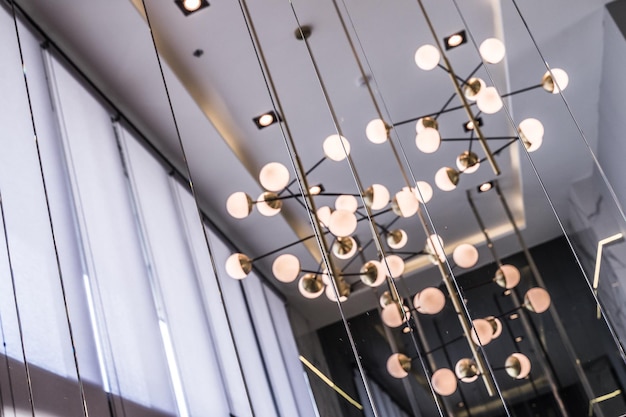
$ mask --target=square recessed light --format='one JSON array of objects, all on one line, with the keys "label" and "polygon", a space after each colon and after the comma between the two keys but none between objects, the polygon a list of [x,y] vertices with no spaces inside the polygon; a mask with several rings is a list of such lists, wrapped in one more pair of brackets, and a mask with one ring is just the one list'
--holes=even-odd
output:
[{"label": "square recessed light", "polygon": [[[465,132],[469,132],[473,130],[474,130],[474,126],[472,122],[470,121],[468,121],[463,124],[463,128]],[[479,127],[483,126],[483,123],[482,118],[478,117],[479,118],[475,118],[474,120]]]},{"label": "square recessed light", "polygon": [[465,30],[463,30],[446,37],[444,40],[445,49],[448,50],[452,49],[461,45],[467,42],[467,39]]},{"label": "square recessed light", "polygon": [[325,190],[324,186],[321,184],[316,184],[318,185],[314,185],[309,188],[309,194],[312,195],[318,195],[324,192]]},{"label": "square recessed light", "polygon": [[262,129],[282,120],[274,111],[268,111],[252,119],[258,129]]},{"label": "square recessed light", "polygon": [[209,2],[206,0],[173,0],[181,10],[185,16],[187,16],[209,6]]},{"label": "square recessed light", "polygon": [[489,181],[479,185],[477,188],[478,192],[481,193],[486,192],[492,189],[494,185],[493,181]]}]

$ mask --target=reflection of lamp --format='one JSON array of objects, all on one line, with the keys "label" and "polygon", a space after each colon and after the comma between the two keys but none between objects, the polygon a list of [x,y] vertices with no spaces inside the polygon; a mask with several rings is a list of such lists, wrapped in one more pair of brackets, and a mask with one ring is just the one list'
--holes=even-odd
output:
[{"label": "reflection of lamp", "polygon": [[528,357],[521,353],[512,353],[506,360],[505,364],[506,372],[513,378],[518,379],[522,379],[526,378],[529,374],[531,370],[531,363]]},{"label": "reflection of lamp", "polygon": [[431,381],[433,388],[438,395],[447,396],[452,395],[456,391],[457,385],[457,379],[455,373],[451,370],[447,368],[440,368],[434,372],[431,378]]},{"label": "reflection of lamp", "polygon": [[407,376],[411,368],[411,359],[405,355],[401,353],[394,353],[388,358],[386,366],[388,373],[392,376],[396,378],[403,378]]}]

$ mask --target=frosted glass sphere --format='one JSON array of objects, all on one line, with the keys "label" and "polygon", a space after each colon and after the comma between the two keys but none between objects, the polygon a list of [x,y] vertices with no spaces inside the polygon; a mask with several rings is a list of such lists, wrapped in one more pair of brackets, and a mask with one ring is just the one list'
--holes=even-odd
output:
[{"label": "frosted glass sphere", "polygon": [[312,299],[319,297],[324,291],[324,286],[320,278],[318,278],[315,274],[307,273],[301,277],[298,283],[298,288],[300,292],[305,298]]},{"label": "frosted glass sphere", "polygon": [[344,237],[353,234],[357,227],[357,219],[354,213],[350,211],[346,210],[335,210],[330,216],[330,220],[328,226],[328,228],[332,234],[338,237]]},{"label": "frosted glass sphere", "polygon": [[270,192],[265,192],[258,197],[256,206],[258,211],[263,215],[270,217],[276,215],[280,212],[282,205],[282,200],[277,200],[278,196],[274,193]]},{"label": "frosted glass sphere", "polygon": [[406,232],[402,229],[395,229],[387,234],[387,242],[388,246],[392,249],[399,249],[403,248],[406,244],[408,240],[408,236]]},{"label": "frosted glass sphere", "polygon": [[338,299],[337,298],[337,294],[334,289],[333,285],[327,285],[325,291],[326,296],[330,301],[335,302],[339,299],[339,302],[345,302],[348,298],[347,296],[343,295],[340,294]]},{"label": "frosted glass sphere", "polygon": [[492,341],[493,330],[491,324],[487,320],[483,319],[476,319],[472,321],[473,327],[470,334],[472,341],[477,345],[485,346]]},{"label": "frosted glass sphere", "polygon": [[408,376],[408,372],[411,367],[411,360],[405,355],[401,353],[394,353],[388,358],[386,366],[388,372],[392,377],[400,379]]},{"label": "frosted glass sphere", "polygon": [[469,174],[473,173],[477,171],[480,165],[479,159],[477,155],[473,152],[465,151],[459,155],[456,160],[456,165],[459,171],[465,174]]},{"label": "frosted glass sphere", "polygon": [[487,62],[492,64],[496,64],[500,62],[504,58],[505,54],[505,47],[503,43],[499,39],[493,38],[489,38],[482,42],[479,48],[479,51],[483,59]]},{"label": "frosted glass sphere", "polygon": [[518,131],[523,142],[528,152],[532,152],[538,149],[541,145],[543,140],[544,130],[543,124],[538,120],[534,118],[528,118],[519,123]]},{"label": "frosted glass sphere", "polygon": [[485,318],[490,324],[492,327],[493,332],[492,336],[492,340],[497,338],[501,335],[502,331],[502,323],[499,318],[497,318],[493,316],[488,316],[490,317]]},{"label": "frosted glass sphere", "polygon": [[387,274],[390,272],[392,278],[396,279],[400,277],[404,273],[405,267],[405,262],[400,256],[396,255],[389,255],[385,257],[386,265],[383,264],[383,268]]},{"label": "frosted glass sphere", "polygon": [[483,113],[490,114],[494,114],[498,112],[503,106],[502,100],[495,87],[491,86],[483,89],[477,98],[476,103],[478,107]]},{"label": "frosted glass sphere", "polygon": [[415,295],[413,302],[417,311],[423,314],[434,315],[442,311],[445,305],[446,299],[444,293],[439,288],[433,287],[427,287]]},{"label": "frosted glass sphere", "polygon": [[329,223],[330,223],[330,219],[332,212],[329,206],[323,206],[319,208],[318,208],[316,213],[317,213],[318,220],[319,220],[323,227],[328,227]]},{"label": "frosted glass sphere", "polygon": [[[386,306],[382,309],[381,318],[384,324],[388,326],[393,328],[401,326],[405,321],[405,316],[401,314],[397,304],[395,302]],[[410,318],[410,313],[407,307],[403,306],[407,319]]]},{"label": "frosted glass sphere", "polygon": [[336,210],[344,210],[349,211],[353,213],[357,211],[358,205],[358,201],[354,196],[350,195],[340,195],[335,201],[335,206]]},{"label": "frosted glass sphere", "polygon": [[438,150],[440,146],[441,142],[441,138],[439,133],[436,129],[429,127],[425,127],[421,132],[417,133],[416,138],[416,145],[419,150],[425,153],[432,153]]},{"label": "frosted glass sphere", "polygon": [[486,84],[481,78],[473,77],[468,80],[463,87],[463,93],[466,98],[470,101],[476,101],[478,97],[486,88]]},{"label": "frosted glass sphere", "polygon": [[444,241],[440,236],[436,234],[432,234],[426,241],[425,246],[425,251],[429,254],[436,256],[443,262],[445,260],[445,256]]},{"label": "frosted glass sphere", "polygon": [[479,256],[478,250],[471,244],[464,243],[459,245],[454,249],[453,254],[453,259],[456,265],[462,268],[471,268],[477,264]]},{"label": "frosted glass sphere", "polygon": [[521,353],[513,353],[506,359],[505,364],[505,369],[509,376],[516,379],[522,379],[526,378],[529,374],[531,370],[531,363],[528,357]]},{"label": "frosted glass sphere", "polygon": [[380,184],[374,184],[364,191],[364,199],[366,204],[373,210],[378,210],[382,209],[386,207],[390,200],[390,194],[387,188]]},{"label": "frosted glass sphere", "polygon": [[542,313],[546,311],[550,306],[551,301],[549,293],[544,289],[539,287],[535,287],[528,290],[525,295],[524,300],[524,305],[527,309],[536,313]]},{"label": "frosted glass sphere", "polygon": [[243,192],[235,192],[228,197],[226,204],[227,212],[233,217],[238,219],[242,219],[247,217],[251,213],[253,205],[253,202],[250,196]]},{"label": "frosted glass sphere", "polygon": [[350,152],[350,145],[346,138],[336,134],[327,137],[324,142],[323,145],[324,154],[330,159],[336,161],[343,161]]},{"label": "frosted glass sphere", "polygon": [[436,119],[432,117],[428,116],[426,116],[418,119],[415,126],[416,130],[416,133],[420,133],[425,130],[424,129],[428,128],[432,128],[436,130],[438,130],[438,123]]},{"label": "frosted glass sphere", "polygon": [[410,217],[416,214],[419,208],[419,203],[415,195],[408,187],[404,187],[403,189],[396,194],[392,202],[393,206],[394,212],[398,215],[405,218]]},{"label": "frosted glass sphere", "polygon": [[569,78],[567,74],[563,69],[555,68],[551,70],[552,76],[548,70],[544,75],[542,79],[542,85],[545,90],[551,93],[556,94],[564,90],[567,86],[569,82]]},{"label": "frosted glass sphere", "polygon": [[366,136],[371,143],[378,144],[384,143],[387,140],[388,136],[387,128],[383,120],[379,119],[374,119],[367,124],[366,129]]},{"label": "frosted glass sphere", "polygon": [[262,186],[269,191],[276,192],[280,191],[287,186],[290,177],[288,169],[280,163],[276,162],[272,162],[265,165],[261,170],[259,174],[259,180]]},{"label": "frosted glass sphere", "polygon": [[432,387],[436,393],[442,396],[447,396],[452,395],[456,391],[457,387],[457,379],[455,373],[451,370],[447,368],[441,368],[434,372],[431,379]]},{"label": "frosted glass sphere", "polygon": [[246,277],[250,272],[252,268],[252,263],[250,259],[245,255],[241,253],[236,253],[229,256],[226,261],[225,267],[227,274],[231,277],[235,279],[242,279]]},{"label": "frosted glass sphere", "polygon": [[363,283],[371,287],[377,287],[384,283],[386,279],[385,268],[380,262],[372,260],[365,263],[360,271],[360,278]]},{"label": "frosted glass sphere", "polygon": [[433,195],[433,190],[431,186],[428,182],[422,181],[417,181],[415,189],[415,195],[418,201],[424,204],[429,202]]},{"label": "frosted glass sphere", "polygon": [[431,70],[435,68],[439,63],[441,57],[438,48],[430,44],[426,44],[417,49],[415,56],[415,62],[418,67],[423,70]]},{"label": "frosted glass sphere", "polygon": [[494,280],[498,285],[502,287],[507,289],[511,289],[518,285],[520,281],[520,272],[515,266],[506,264],[500,267],[496,273]]},{"label": "frosted glass sphere", "polygon": [[201,0],[183,0],[183,5],[186,10],[190,12],[192,12],[198,9],[201,5]]},{"label": "frosted glass sphere", "polygon": [[457,185],[459,180],[459,176],[458,172],[453,169],[449,167],[442,167],[436,172],[435,177],[435,183],[440,190],[445,191],[451,191],[455,189]]},{"label": "frosted glass sphere", "polygon": [[389,291],[384,291],[380,297],[379,296],[379,301],[381,308],[383,308],[393,303],[393,299],[392,298]]},{"label": "frosted glass sphere", "polygon": [[455,367],[455,371],[456,377],[463,382],[468,383],[474,382],[478,378],[479,372],[476,362],[472,359],[468,358],[462,358],[456,363]]},{"label": "frosted glass sphere", "polygon": [[334,242],[332,247],[332,251],[335,256],[339,259],[349,259],[355,255],[357,251],[358,246],[354,238],[349,236],[347,237],[338,237]]},{"label": "frosted glass sphere", "polygon": [[284,254],[277,257],[274,261],[272,267],[272,271],[277,280],[285,283],[289,283],[294,281],[298,276],[300,272],[300,263],[299,259],[295,256],[291,254]]}]

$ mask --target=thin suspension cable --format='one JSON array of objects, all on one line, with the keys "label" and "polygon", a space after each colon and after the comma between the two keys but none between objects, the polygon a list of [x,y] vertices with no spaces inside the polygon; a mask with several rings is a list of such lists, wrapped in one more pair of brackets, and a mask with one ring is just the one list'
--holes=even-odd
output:
[{"label": "thin suspension cable", "polygon": [[[241,363],[241,357],[236,342],[235,342],[233,329],[220,282],[218,278],[219,275],[212,248],[203,220],[203,214],[200,208],[199,200],[196,193],[193,177],[188,160],[179,127],[177,118],[175,114],[169,88],[165,76],[152,25],[151,24],[148,11],[146,7],[145,0],[140,0],[145,13],[147,23],[150,33],[151,39],[169,107],[172,118],[181,155],[184,165],[188,175],[188,181],[191,194],[193,198],[198,218],[201,225],[205,242],[211,263],[211,267],[215,276],[215,281],[219,291],[220,301],[224,307],[223,311],[227,319],[226,321],[231,338],[235,355],[239,364]],[[245,391],[252,416],[256,416],[250,395],[248,384],[242,368],[238,366],[243,386]]]},{"label": "thin suspension cable", "polygon": [[[32,99],[28,82],[28,77],[25,70],[23,70],[23,77],[31,124],[39,169],[40,173],[48,220],[50,227],[51,238],[54,250],[54,254],[66,321],[71,346],[74,365],[76,373],[83,415],[89,417],[84,386],[79,367],[77,352],[67,297],[55,232],[53,224],[46,178],[44,174],[43,163],[33,111]],[[11,5],[12,12],[20,60],[23,69],[25,68],[25,63],[17,19],[16,10],[14,4],[14,0],[9,0]],[[34,407],[32,410],[34,417]]]}]

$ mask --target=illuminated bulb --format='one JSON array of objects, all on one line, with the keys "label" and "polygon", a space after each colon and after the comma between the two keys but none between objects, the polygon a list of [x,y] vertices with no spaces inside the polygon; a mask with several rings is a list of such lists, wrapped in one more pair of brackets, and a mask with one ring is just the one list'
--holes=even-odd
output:
[{"label": "illuminated bulb", "polygon": [[459,173],[452,168],[448,167],[441,167],[437,172],[435,176],[435,183],[440,190],[445,191],[450,191],[455,189],[459,181]]},{"label": "illuminated bulb", "polygon": [[[401,326],[405,321],[405,315],[400,313],[398,304],[395,302],[386,306],[382,309],[381,318],[384,324],[390,327],[395,328]],[[410,318],[410,313],[407,307],[403,306],[404,311],[406,315],[406,319]]]},{"label": "illuminated bulb", "polygon": [[259,180],[262,186],[268,191],[277,192],[285,188],[289,181],[290,175],[288,169],[283,165],[277,162],[272,162],[265,165],[261,170],[259,174]]},{"label": "illuminated bulb", "polygon": [[380,262],[372,260],[365,263],[360,271],[360,278],[363,283],[371,287],[377,287],[384,283],[386,279],[385,269]]},{"label": "illuminated bulb", "polygon": [[380,296],[379,301],[381,308],[383,308],[392,303],[393,303],[393,300],[389,291],[384,291],[382,295]]},{"label": "illuminated bulb", "polygon": [[483,113],[490,114],[494,114],[498,112],[503,106],[502,100],[495,87],[491,86],[483,89],[476,99],[476,103],[478,107]]},{"label": "illuminated bulb", "polygon": [[524,307],[533,312],[538,313],[542,313],[546,311],[550,306],[551,302],[549,293],[544,289],[539,287],[535,287],[528,290],[525,295],[524,300]]},{"label": "illuminated bulb", "polygon": [[502,324],[500,320],[500,319],[493,316],[488,316],[490,317],[485,318],[490,324],[493,330],[492,339],[496,339],[497,338],[501,335],[502,331]]},{"label": "illuminated bulb", "polygon": [[238,219],[242,219],[247,217],[251,213],[253,205],[253,201],[250,196],[243,192],[235,192],[228,197],[226,204],[227,212],[233,217]]},{"label": "illuminated bulb", "polygon": [[456,265],[462,268],[471,268],[476,265],[478,260],[479,256],[478,250],[471,244],[464,243],[459,245],[454,249],[453,254],[453,259]]},{"label": "illuminated bulb", "polygon": [[387,128],[383,120],[379,119],[375,119],[370,121],[366,127],[366,136],[371,143],[378,144],[384,143],[388,139],[388,133]]},{"label": "illuminated bulb", "polygon": [[245,255],[241,253],[235,253],[228,257],[225,265],[226,271],[229,276],[235,279],[242,279],[246,277],[250,272],[252,268],[252,261]]},{"label": "illuminated bulb", "polygon": [[447,40],[447,45],[452,48],[458,46],[463,43],[464,39],[460,34],[452,34]]},{"label": "illuminated bulb", "polygon": [[201,5],[201,0],[184,0],[183,2],[183,6],[187,11],[192,12],[198,9]]},{"label": "illuminated bulb", "polygon": [[511,289],[518,285],[520,281],[520,272],[515,266],[506,264],[500,267],[496,272],[494,279],[495,282],[500,286],[507,289]]},{"label": "illuminated bulb", "polygon": [[417,181],[415,189],[415,195],[418,201],[424,204],[429,202],[433,195],[433,190],[429,183],[424,181]]},{"label": "illuminated bulb", "polygon": [[459,379],[463,382],[468,383],[474,382],[478,378],[479,372],[476,362],[472,359],[466,358],[462,358],[456,363],[455,368],[455,373],[458,379]]},{"label": "illuminated bulb", "polygon": [[328,226],[328,228],[332,234],[338,237],[345,237],[351,235],[356,230],[357,226],[357,220],[355,214],[347,210],[335,210],[330,216],[330,220]]},{"label": "illuminated bulb", "polygon": [[340,195],[335,201],[335,206],[336,210],[345,210],[353,213],[357,211],[358,205],[358,201],[354,196],[350,195]]},{"label": "illuminated bulb", "polygon": [[404,187],[401,191],[397,193],[392,201],[392,206],[394,213],[400,216],[405,218],[410,217],[416,214],[419,208],[419,203],[415,195],[408,187]]},{"label": "illuminated bulb", "polygon": [[323,145],[324,154],[330,159],[336,161],[341,161],[345,159],[350,152],[350,145],[348,141],[343,137],[339,135],[335,134],[327,137],[324,142]]},{"label": "illuminated bulb", "polygon": [[311,273],[307,273],[301,277],[298,283],[298,288],[300,292],[305,298],[312,299],[319,297],[324,291],[324,286],[320,278],[316,275]]},{"label": "illuminated bulb", "polygon": [[435,68],[439,63],[441,57],[439,51],[434,45],[426,44],[417,49],[415,56],[415,62],[418,67],[423,70],[431,70]]},{"label": "illuminated bulb", "polygon": [[319,220],[322,226],[327,227],[329,225],[332,212],[329,206],[322,206],[316,212],[318,220]]},{"label": "illuminated bulb", "polygon": [[433,315],[437,314],[443,310],[446,301],[444,293],[439,288],[433,287],[427,287],[415,295],[413,302],[417,311],[423,314]]},{"label": "illuminated bulb", "polygon": [[469,174],[473,173],[477,171],[480,165],[479,159],[477,155],[473,152],[469,151],[465,151],[459,155],[456,160],[456,164],[459,171],[465,174]]},{"label": "illuminated bulb", "polygon": [[300,263],[299,259],[295,256],[291,254],[283,254],[276,258],[272,266],[272,271],[277,280],[285,283],[289,283],[294,281],[298,276],[300,272]]},{"label": "illuminated bulb", "polygon": [[399,278],[404,272],[405,268],[405,262],[400,256],[396,255],[389,255],[385,257],[386,265],[382,265],[386,273],[391,273],[391,277],[395,279]]},{"label": "illuminated bulb", "polygon": [[490,182],[485,182],[478,187],[480,192],[485,192],[491,190],[491,189],[493,186],[494,185]]},{"label": "illuminated bulb", "polygon": [[436,259],[431,259],[436,265],[438,257],[441,262],[445,261],[445,255],[444,244],[443,240],[440,236],[436,234],[432,234],[426,241],[425,248],[426,253],[432,255]]},{"label": "illuminated bulb", "polygon": [[416,133],[420,133],[425,130],[424,129],[428,128],[432,128],[436,130],[438,130],[438,122],[432,117],[430,117],[426,116],[428,117],[419,118],[416,123]]},{"label": "illuminated bulb", "polygon": [[564,90],[567,86],[569,82],[569,78],[567,74],[563,69],[555,68],[550,70],[545,73],[542,79],[542,85],[545,90],[551,93],[556,94]]},{"label": "illuminated bulb", "polygon": [[385,208],[389,202],[390,198],[390,194],[387,188],[380,184],[374,184],[364,191],[364,200],[367,205],[373,210],[379,210]]},{"label": "illuminated bulb", "polygon": [[487,320],[483,319],[476,319],[472,321],[473,327],[470,335],[472,340],[476,345],[485,346],[492,341],[493,329],[491,325]]},{"label": "illuminated bulb", "polygon": [[325,291],[325,293],[327,297],[330,301],[335,302],[339,299],[339,302],[345,302],[348,298],[346,295],[342,294],[340,289],[338,288],[339,292],[340,290],[339,298],[338,298],[334,288],[333,285],[327,285]]},{"label": "illuminated bulb", "polygon": [[425,127],[421,132],[417,133],[416,138],[416,145],[419,150],[425,153],[432,153],[438,150],[440,146],[441,142],[441,138],[439,133],[436,129],[429,127]]},{"label": "illuminated bulb", "polygon": [[519,125],[518,130],[520,137],[526,148],[528,152],[532,152],[538,149],[541,145],[543,140],[544,130],[543,124],[538,120],[534,118],[529,118],[522,121]]},{"label": "illuminated bulb", "polygon": [[274,122],[274,116],[270,114],[263,114],[258,120],[259,125],[266,127],[270,125]]},{"label": "illuminated bulb", "polygon": [[278,199],[278,195],[274,193],[270,192],[265,192],[258,197],[256,205],[257,209],[262,215],[270,217],[275,215],[279,213],[281,209],[282,205],[282,201]]},{"label": "illuminated bulb", "polygon": [[319,195],[323,190],[321,185],[314,185],[309,188],[309,194],[312,195]]},{"label": "illuminated bulb", "polygon": [[404,247],[408,241],[408,237],[406,233],[403,229],[396,229],[387,234],[387,242],[388,246],[392,249],[400,249]]},{"label": "illuminated bulb", "polygon": [[485,61],[492,64],[496,64],[500,62],[504,58],[505,54],[505,47],[503,43],[499,39],[493,38],[489,38],[482,42],[479,48],[480,54]]},{"label": "illuminated bulb", "polygon": [[442,396],[447,396],[451,395],[456,391],[457,387],[457,379],[455,373],[451,370],[447,368],[441,368],[433,373],[431,380],[432,386],[434,391],[438,394]]},{"label": "illuminated bulb", "polygon": [[335,256],[340,259],[349,259],[357,253],[358,246],[354,238],[349,236],[347,237],[340,237],[335,240],[332,247],[332,251]]},{"label": "illuminated bulb", "polygon": [[475,77],[468,80],[463,87],[463,93],[466,98],[471,101],[476,101],[480,94],[484,91],[486,87],[486,83],[482,79]]},{"label": "illuminated bulb", "polygon": [[522,379],[526,378],[529,374],[531,370],[531,363],[528,357],[521,353],[513,353],[506,359],[505,363],[505,367],[507,374],[513,378],[518,379]]},{"label": "illuminated bulb", "polygon": [[401,353],[394,353],[388,358],[386,366],[388,372],[392,377],[400,379],[408,376],[408,372],[411,368],[411,360],[405,355]]}]

